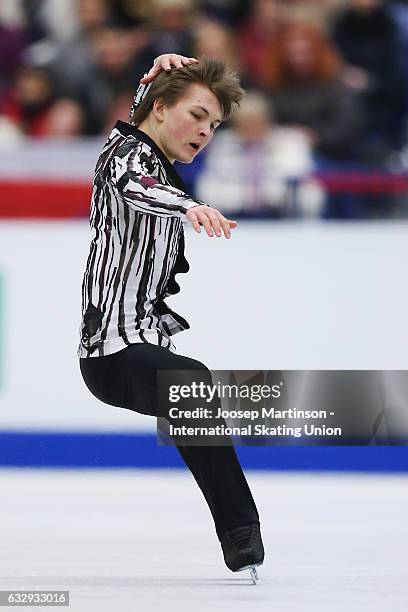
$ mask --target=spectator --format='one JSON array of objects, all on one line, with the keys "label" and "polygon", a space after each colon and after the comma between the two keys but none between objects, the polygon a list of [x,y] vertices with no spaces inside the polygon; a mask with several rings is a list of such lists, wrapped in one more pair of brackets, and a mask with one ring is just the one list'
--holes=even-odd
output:
[{"label": "spectator", "polygon": [[244,73],[244,77],[243,81],[245,86],[258,87],[262,87],[265,83],[267,79],[267,74],[265,74],[265,68],[273,45],[282,27],[283,19],[283,12],[281,3],[277,0],[255,0],[250,16],[243,21],[239,30],[237,41],[240,59]]},{"label": "spectator", "polygon": [[131,1],[127,0],[108,0],[115,20],[120,27],[127,28],[137,28],[143,25],[148,19],[152,9],[151,4],[151,0],[135,0]]},{"label": "spectator", "polygon": [[333,29],[333,39],[347,64],[343,73],[343,79],[360,94],[367,120],[367,126],[371,136],[370,151],[377,150],[376,156],[382,159],[391,149],[400,147],[403,123],[405,87],[403,68],[401,64],[398,32],[394,22],[382,0],[350,0],[349,5],[337,19]]},{"label": "spectator", "polygon": [[283,10],[287,20],[291,22],[300,22],[309,24],[323,31],[328,31],[335,16],[344,4],[344,0],[280,0],[283,6]]},{"label": "spectator", "polygon": [[306,138],[297,130],[273,127],[268,100],[259,92],[249,92],[232,118],[232,125],[216,135],[209,148],[204,169],[197,182],[197,195],[201,200],[210,202],[224,213],[245,213],[250,214],[269,213],[278,218],[286,214],[288,204],[293,205],[291,187],[300,183],[297,193],[297,203],[303,215],[314,216],[319,215],[322,204],[322,193],[318,185],[308,177],[312,167],[311,153]]},{"label": "spectator", "polygon": [[359,158],[359,146],[362,117],[359,105],[353,91],[339,80],[341,65],[340,58],[325,35],[311,26],[293,23],[287,26],[271,50],[265,69],[268,74],[268,81],[276,113],[276,119],[279,124],[297,128],[308,138],[316,153],[332,160],[350,160]]},{"label": "spectator", "polygon": [[72,0],[1,0],[0,5],[0,20],[7,24],[23,28],[27,31],[31,42],[35,42],[47,39],[59,41],[72,34],[75,28],[76,21],[75,12]]},{"label": "spectator", "polygon": [[143,73],[148,71],[155,58],[165,53],[175,53],[187,56],[192,56],[193,42],[192,27],[193,13],[194,15],[192,0],[153,0],[151,4],[150,17],[151,36],[149,41],[139,59],[139,64],[143,69]]},{"label": "spectator", "polygon": [[389,4],[388,8],[391,16],[394,22],[398,32],[398,40],[399,44],[402,69],[404,73],[404,81],[405,115],[407,114],[408,108],[408,0],[395,0]]},{"label": "spectator", "polygon": [[[26,66],[21,68],[17,75],[15,86],[4,101],[1,113],[8,121],[19,129],[22,134],[32,137],[44,137],[56,135],[62,136],[79,134],[82,126],[80,121],[81,111],[74,101],[63,100],[56,100],[54,84],[50,74],[45,68]],[[62,114],[65,114],[65,123],[62,127]],[[72,120],[76,113],[76,121]]]},{"label": "spectator", "polygon": [[11,149],[14,145],[19,144],[23,142],[25,137],[24,136],[16,125],[9,120],[5,116],[0,114],[0,150]]},{"label": "spectator", "polygon": [[52,65],[52,69],[56,77],[59,89],[64,95],[75,96],[86,81],[90,79],[95,66],[94,51],[92,43],[92,38],[98,30],[108,21],[110,14],[107,0],[75,0],[76,11],[78,22],[78,27],[75,33],[64,41],[60,46],[56,57]]},{"label": "spectator", "polygon": [[10,27],[0,21],[0,100],[3,95],[11,86],[22,59],[23,50],[28,42],[28,36],[24,29],[16,26]]},{"label": "spectator", "polygon": [[93,34],[92,41],[95,65],[91,74],[87,80],[82,83],[79,98],[86,112],[86,134],[99,134],[104,129],[107,119],[107,114],[116,97],[124,95],[129,95],[129,101],[137,86],[141,73],[135,71],[135,62],[133,47],[132,33],[128,30],[106,25]]},{"label": "spectator", "polygon": [[209,17],[232,27],[235,27],[248,13],[250,6],[249,0],[200,0],[200,6],[202,11]]},{"label": "spectator", "polygon": [[406,50],[408,43],[408,0],[392,0],[388,6],[390,16],[392,17],[395,23],[400,35],[400,42]]},{"label": "spectator", "polygon": [[56,138],[69,138],[81,136],[84,128],[84,117],[82,109],[75,101],[68,99],[59,99],[51,107],[49,111],[44,133],[44,136]]},{"label": "spectator", "polygon": [[104,135],[108,135],[117,121],[120,120],[128,122],[129,118],[129,110],[132,104],[134,94],[134,90],[115,95],[113,98],[107,108],[105,116],[105,122],[102,130]]},{"label": "spectator", "polygon": [[204,19],[200,21],[194,29],[194,39],[193,56],[196,57],[203,55],[213,58],[222,59],[227,63],[230,68],[239,71],[238,58],[236,51],[236,41],[232,31],[226,26],[216,21]]}]

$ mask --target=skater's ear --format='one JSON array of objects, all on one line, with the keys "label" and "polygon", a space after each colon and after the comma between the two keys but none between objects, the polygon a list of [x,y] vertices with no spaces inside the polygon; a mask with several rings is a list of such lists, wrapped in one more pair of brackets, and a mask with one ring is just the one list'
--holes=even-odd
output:
[{"label": "skater's ear", "polygon": [[161,98],[156,98],[153,103],[152,109],[151,112],[157,121],[160,123],[164,120],[166,106],[164,100]]}]

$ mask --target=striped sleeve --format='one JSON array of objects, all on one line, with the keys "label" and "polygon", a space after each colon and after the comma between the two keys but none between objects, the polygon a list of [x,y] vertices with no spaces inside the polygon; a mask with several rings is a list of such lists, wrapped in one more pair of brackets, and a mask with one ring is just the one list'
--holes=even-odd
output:
[{"label": "striped sleeve", "polygon": [[150,84],[140,84],[133,99],[133,100],[129,115],[129,120],[131,120],[136,110],[148,92],[152,84],[152,82],[148,83]]},{"label": "striped sleeve", "polygon": [[158,161],[155,152],[145,143],[138,141],[133,141],[119,147],[113,160],[113,178],[124,201],[129,207],[136,211],[161,217],[177,216],[183,219],[188,209],[205,204],[182,191],[170,185],[161,183],[158,179],[152,176],[152,168],[157,167]]}]

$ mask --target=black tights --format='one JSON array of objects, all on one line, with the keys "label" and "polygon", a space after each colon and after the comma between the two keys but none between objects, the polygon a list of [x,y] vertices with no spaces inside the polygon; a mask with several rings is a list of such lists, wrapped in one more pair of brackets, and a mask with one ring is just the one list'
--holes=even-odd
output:
[{"label": "black tights", "polygon": [[[156,378],[158,370],[208,371],[205,365],[196,360],[170,352],[168,349],[151,344],[133,344],[113,355],[80,359],[80,368],[85,383],[92,394],[104,403],[152,416],[157,416],[157,387]],[[259,520],[256,506],[232,444],[224,446],[177,446],[179,453],[190,470],[203,493],[212,514],[218,538],[227,530]]]}]

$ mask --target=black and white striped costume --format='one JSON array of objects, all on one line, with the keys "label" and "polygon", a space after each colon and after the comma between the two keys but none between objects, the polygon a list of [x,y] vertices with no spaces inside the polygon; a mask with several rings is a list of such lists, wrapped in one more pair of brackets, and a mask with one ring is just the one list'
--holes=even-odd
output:
[{"label": "black and white striped costume", "polygon": [[[190,270],[184,255],[184,240],[183,223],[187,209],[203,203],[188,196],[183,182],[165,155],[149,136],[131,124],[118,121],[107,140],[97,163],[94,175],[90,220],[92,239],[82,286],[82,317],[80,331],[79,357],[95,357],[113,354],[134,343],[151,343],[175,351],[171,336],[189,327],[187,321],[169,308],[163,299],[180,291],[175,275]],[[141,85],[134,99],[133,112],[150,87]]]}]

